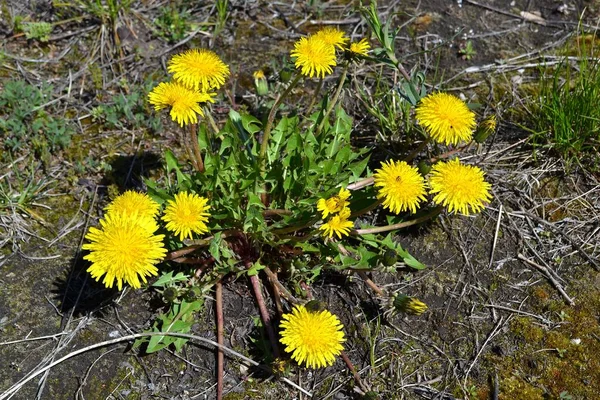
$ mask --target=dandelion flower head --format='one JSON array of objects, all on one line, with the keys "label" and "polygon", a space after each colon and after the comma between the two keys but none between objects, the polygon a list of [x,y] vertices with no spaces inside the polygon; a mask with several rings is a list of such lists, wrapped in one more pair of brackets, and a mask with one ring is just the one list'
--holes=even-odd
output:
[{"label": "dandelion flower head", "polygon": [[286,346],[284,351],[292,353],[291,357],[299,364],[304,364],[310,368],[318,368],[332,365],[336,358],[343,350],[342,344],[345,340],[343,326],[337,317],[326,310],[311,312],[304,305],[294,307],[291,313],[283,314],[280,326],[282,330],[280,342]]},{"label": "dandelion flower head", "polygon": [[383,200],[383,207],[398,215],[400,212],[409,211],[415,214],[420,202],[426,201],[425,194],[426,194],[424,178],[420,175],[417,168],[409,165],[403,161],[384,161],[381,165],[381,169],[376,170],[374,176],[374,185],[380,188],[377,197]]},{"label": "dandelion flower head", "polygon": [[210,207],[207,203],[207,199],[194,193],[180,192],[174,196],[174,200],[169,200],[162,219],[167,223],[165,227],[179,237],[182,242],[186,238],[192,239],[192,233],[201,234],[210,231],[206,225],[209,215],[208,211]]},{"label": "dandelion flower head", "polygon": [[348,220],[351,213],[349,208],[345,208],[340,211],[340,213],[333,216],[325,223],[318,228],[323,231],[323,236],[327,237],[332,238],[335,233],[340,240],[344,236],[348,236],[350,232],[354,225],[353,222]]},{"label": "dandelion flower head", "polygon": [[475,115],[467,106],[464,102],[457,97],[446,93],[438,92],[429,95],[422,99],[416,110],[416,116],[420,125],[424,126],[430,135],[436,142],[448,145],[451,144],[455,145],[462,141],[470,141],[475,127],[476,126]]},{"label": "dandelion flower head", "polygon": [[475,166],[461,164],[457,158],[448,162],[439,162],[433,166],[429,180],[430,189],[430,193],[435,194],[433,199],[434,203],[443,205],[451,212],[455,211],[464,215],[469,215],[470,212],[479,212],[484,208],[485,204],[490,202],[492,198],[490,193],[491,185],[484,180],[484,174],[482,170]]},{"label": "dandelion flower head", "polygon": [[170,116],[181,126],[191,123],[197,123],[197,114],[204,115],[199,103],[210,102],[214,102],[212,93],[203,93],[190,89],[178,82],[162,82],[151,91],[148,96],[150,104],[154,106],[157,111],[169,106],[171,106]]},{"label": "dandelion flower head", "polygon": [[341,50],[343,50],[347,41],[349,41],[344,32],[334,27],[325,27],[315,33],[312,37],[318,39],[331,46],[337,47]]},{"label": "dandelion flower head", "polygon": [[333,71],[332,67],[336,66],[336,59],[334,46],[328,44],[314,35],[308,38],[304,37],[296,42],[290,55],[295,59],[295,67],[301,69],[302,75],[310,77],[317,77],[324,78],[326,74],[331,74]]},{"label": "dandelion flower head", "polygon": [[163,235],[153,235],[158,226],[153,218],[135,213],[119,212],[108,212],[100,223],[101,229],[91,227],[85,237],[89,242],[81,247],[90,252],[83,258],[93,263],[87,270],[97,282],[104,275],[102,283],[108,288],[112,288],[116,280],[117,288],[121,290],[124,282],[135,288],[141,288],[140,278],[145,284],[146,276],[157,275],[157,269],[155,265],[163,259],[166,253],[163,243]]},{"label": "dandelion flower head", "polygon": [[363,38],[359,42],[355,42],[351,43],[349,47],[349,51],[355,55],[366,56],[367,56],[370,49],[371,48],[369,43],[368,43],[367,39]]},{"label": "dandelion flower head", "polygon": [[317,203],[317,209],[322,212],[322,218],[325,219],[329,214],[333,214],[341,212],[345,208],[350,204],[347,200],[351,195],[350,191],[342,187],[340,189],[338,194],[331,197],[327,199],[319,199]]},{"label": "dandelion flower head", "polygon": [[149,197],[147,194],[131,190],[128,190],[114,199],[104,210],[112,213],[117,212],[131,214],[136,212],[141,216],[155,217],[158,213],[160,205]]},{"label": "dandelion flower head", "polygon": [[225,79],[229,74],[229,67],[220,59],[216,53],[206,49],[192,49],[176,55],[172,57],[167,66],[168,72],[172,73],[175,80],[180,82],[190,88],[203,92],[207,92],[214,89],[218,89],[225,83]]}]

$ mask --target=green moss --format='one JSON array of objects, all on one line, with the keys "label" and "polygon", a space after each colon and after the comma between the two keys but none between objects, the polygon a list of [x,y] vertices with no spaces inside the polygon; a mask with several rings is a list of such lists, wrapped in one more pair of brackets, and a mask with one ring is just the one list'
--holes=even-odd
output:
[{"label": "green moss", "polygon": [[545,329],[539,326],[535,320],[523,317],[515,318],[510,325],[510,330],[516,341],[516,351],[509,357],[489,356],[490,365],[494,365],[500,376],[501,399],[522,399],[559,398],[561,392],[567,391],[574,398],[588,399],[595,398],[600,391],[600,329],[597,310],[600,310],[600,290],[595,283],[599,273],[591,277],[589,273],[572,282],[572,286],[580,288],[577,306],[570,307],[560,300],[549,300],[544,291],[533,289],[532,306],[563,319],[561,323],[551,329]]}]

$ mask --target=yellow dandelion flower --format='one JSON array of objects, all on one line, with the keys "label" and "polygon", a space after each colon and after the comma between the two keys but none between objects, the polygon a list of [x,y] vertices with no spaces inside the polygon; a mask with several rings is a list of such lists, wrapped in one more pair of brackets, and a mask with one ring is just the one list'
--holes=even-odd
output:
[{"label": "yellow dandelion flower", "polygon": [[165,228],[174,233],[175,235],[179,235],[179,239],[182,241],[186,238],[192,238],[192,233],[201,234],[210,231],[206,225],[209,215],[208,211],[210,207],[207,203],[207,199],[194,193],[181,192],[175,195],[175,200],[169,200],[162,219],[167,223]]},{"label": "yellow dandelion flower", "polygon": [[146,216],[141,216],[136,213],[118,212],[108,212],[100,223],[101,229],[92,227],[85,237],[90,243],[83,244],[82,248],[90,252],[83,258],[93,263],[87,270],[97,282],[104,274],[103,284],[108,288],[112,288],[116,279],[118,289],[121,290],[124,282],[135,288],[141,288],[140,278],[145,284],[146,276],[157,275],[157,269],[155,265],[163,259],[167,252],[162,243],[164,235],[153,235],[158,226],[153,218]]},{"label": "yellow dandelion flower", "polygon": [[343,350],[343,343],[345,339],[342,325],[338,317],[325,310],[314,312],[307,310],[305,306],[301,305],[293,308],[292,312],[282,316],[280,342],[286,346],[284,351],[292,353],[291,357],[299,364],[304,364],[309,368],[319,368],[332,365],[336,358]]},{"label": "yellow dandelion flower", "polygon": [[154,109],[158,111],[168,106],[171,106],[170,116],[181,126],[191,123],[197,123],[197,114],[204,115],[199,103],[210,102],[214,102],[212,97],[216,94],[210,93],[203,93],[189,89],[180,83],[176,82],[163,82],[154,88],[148,95],[150,104],[154,105]]},{"label": "yellow dandelion flower", "polygon": [[424,126],[430,135],[436,142],[448,145],[453,144],[455,145],[462,141],[467,141],[471,140],[476,123],[475,120],[475,115],[462,100],[455,96],[445,93],[438,92],[429,95],[422,99],[416,110],[416,115],[420,125]]},{"label": "yellow dandelion flower", "polygon": [[343,50],[345,46],[345,43],[350,40],[345,36],[345,33],[337,28],[333,27],[325,27],[315,33],[312,37],[318,39],[331,46],[337,47],[341,50]]},{"label": "yellow dandelion flower", "polygon": [[155,217],[159,211],[160,205],[150,198],[147,194],[129,190],[115,198],[105,209],[105,211],[113,213],[115,212],[132,214],[136,212],[141,216]]},{"label": "yellow dandelion flower", "polygon": [[319,199],[317,203],[317,209],[322,212],[322,218],[325,219],[329,214],[333,214],[338,213],[348,206],[349,202],[347,200],[351,195],[350,191],[342,187],[340,189],[338,194],[331,197],[327,199]]},{"label": "yellow dandelion flower", "polygon": [[351,214],[350,209],[344,208],[338,214],[331,217],[328,222],[319,227],[320,230],[323,230],[323,236],[332,238],[335,233],[340,240],[344,236],[348,236],[350,232],[354,225],[353,222],[348,220]]},{"label": "yellow dandelion flower", "polygon": [[292,58],[296,58],[295,63],[296,68],[300,68],[303,75],[311,78],[315,76],[324,78],[324,76],[333,72],[332,67],[336,66],[335,48],[319,39],[312,36],[308,38],[301,38],[295,43],[294,48],[291,53]]},{"label": "yellow dandelion flower", "polygon": [[200,90],[202,92],[207,92],[213,89],[218,89],[225,84],[225,80],[229,75],[229,67],[214,52],[204,49],[192,49],[173,56],[167,65],[167,71],[173,74],[173,78],[192,89]]},{"label": "yellow dandelion flower", "polygon": [[484,180],[484,173],[477,166],[463,165],[457,158],[448,162],[439,162],[433,166],[429,180],[430,189],[430,193],[435,194],[433,199],[434,203],[446,206],[450,212],[456,211],[464,215],[469,215],[470,210],[476,213],[482,210],[485,204],[490,202],[492,198],[490,193],[491,185]]},{"label": "yellow dandelion flower", "polygon": [[350,52],[356,55],[365,56],[367,56],[369,51],[371,47],[366,38],[362,38],[359,42],[354,42],[350,44],[349,49]]},{"label": "yellow dandelion flower", "polygon": [[418,169],[409,165],[403,161],[388,161],[381,163],[382,168],[375,171],[374,178],[374,185],[380,188],[377,197],[383,200],[383,206],[396,214],[406,211],[416,212],[420,202],[426,201],[425,197],[426,191],[424,178],[419,174]]}]

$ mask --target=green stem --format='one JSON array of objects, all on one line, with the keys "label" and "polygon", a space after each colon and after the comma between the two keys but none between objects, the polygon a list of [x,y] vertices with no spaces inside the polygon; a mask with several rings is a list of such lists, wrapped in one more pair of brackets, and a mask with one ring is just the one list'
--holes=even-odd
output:
[{"label": "green stem", "polygon": [[372,204],[362,209],[351,214],[350,218],[355,218],[361,215],[363,215],[371,211],[376,208],[381,204],[383,200],[381,199],[376,199]]},{"label": "green stem", "polygon": [[278,108],[282,101],[288,96],[291,91],[296,85],[302,76],[301,74],[297,74],[295,78],[289,85],[283,93],[277,97],[269,113],[266,125],[265,126],[259,156],[259,160],[261,172],[264,172],[266,166],[266,162],[265,157],[269,142],[271,132],[273,124],[276,114]]},{"label": "green stem", "polygon": [[278,229],[273,230],[272,233],[277,235],[281,235],[293,232],[309,227],[313,225],[321,219],[319,218],[313,218],[313,219],[303,224],[293,226],[284,228]]},{"label": "green stem", "polygon": [[441,212],[443,208],[442,206],[438,206],[425,215],[415,219],[395,224],[384,226],[365,229],[358,229],[354,232],[359,235],[380,233],[403,228],[421,223],[430,219],[436,216]]},{"label": "green stem", "polygon": [[310,118],[311,113],[317,98],[317,97],[321,90],[323,82],[323,78],[320,78],[316,89],[313,96],[310,104],[307,109],[306,116],[308,118]]},{"label": "green stem", "polygon": [[215,122],[210,111],[208,107],[204,107],[204,111],[205,115],[207,118],[209,123],[215,134],[216,135],[218,136],[220,132],[218,127]]},{"label": "green stem", "polygon": [[346,78],[349,65],[350,64],[346,63],[343,70],[342,74],[340,77],[339,83],[333,98],[326,111],[315,133],[315,136],[318,136],[323,128],[327,120],[329,115],[333,109],[338,100],[342,90]]},{"label": "green stem", "polygon": [[418,153],[422,151],[430,141],[430,137],[428,137],[423,141],[422,141],[418,147],[413,150],[410,154],[406,156],[403,160],[404,161],[408,163],[418,155]]}]

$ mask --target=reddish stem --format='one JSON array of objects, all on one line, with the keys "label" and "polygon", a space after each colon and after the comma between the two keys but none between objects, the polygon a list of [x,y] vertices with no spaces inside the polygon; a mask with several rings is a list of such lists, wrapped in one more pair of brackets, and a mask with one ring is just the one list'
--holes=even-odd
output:
[{"label": "reddish stem", "polygon": [[381,297],[385,297],[385,294],[382,289],[377,286],[367,275],[364,271],[359,271],[358,273],[359,275],[364,281],[377,295]]},{"label": "reddish stem", "polygon": [[[215,293],[216,301],[216,311],[217,333],[217,343],[222,347],[224,343],[223,336],[223,314],[222,291],[222,284],[220,280],[216,284],[216,289]],[[217,399],[221,400],[223,395],[223,381],[224,359],[224,355],[220,347],[217,351]]]},{"label": "reddish stem", "polygon": [[273,286],[277,288],[281,295],[288,301],[293,304],[300,304],[300,301],[293,296],[281,283],[278,279],[276,274],[274,273],[267,267],[263,270],[266,274],[270,281]]},{"label": "reddish stem", "polygon": [[279,347],[278,347],[274,330],[273,329],[268,311],[265,304],[261,289],[261,285],[257,275],[249,276],[252,286],[258,305],[262,320],[268,335],[272,348],[274,357],[276,358],[280,357]]},{"label": "reddish stem", "polygon": [[190,137],[192,149],[195,161],[194,163],[195,167],[198,172],[203,173],[205,169],[204,166],[203,160],[198,141],[197,128],[197,124],[190,124]]},{"label": "reddish stem", "polygon": [[352,374],[357,384],[364,392],[368,392],[369,391],[363,383],[361,379],[354,366],[344,351],[341,352],[341,357]]}]

